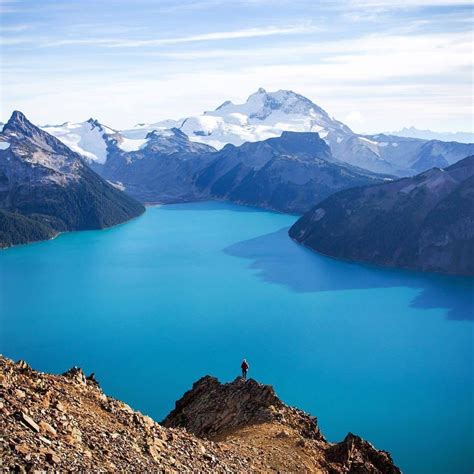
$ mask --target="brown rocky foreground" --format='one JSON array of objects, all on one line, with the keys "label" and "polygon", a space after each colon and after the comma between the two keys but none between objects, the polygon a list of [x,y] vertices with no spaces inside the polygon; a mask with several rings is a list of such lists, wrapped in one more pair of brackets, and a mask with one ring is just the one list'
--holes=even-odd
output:
[{"label": "brown rocky foreground", "polygon": [[0,471],[80,471],[251,472],[386,473],[399,473],[389,454],[375,449],[371,444],[352,434],[337,444],[327,442],[319,430],[316,419],[301,411],[287,406],[278,399],[272,387],[260,384],[253,380],[244,381],[238,377],[233,383],[221,384],[217,379],[207,376],[202,378],[176,403],[176,407],[161,424],[104,394],[93,377],[86,378],[81,369],[74,368],[62,375],[52,375],[34,371],[23,361],[16,363],[0,355]]}]

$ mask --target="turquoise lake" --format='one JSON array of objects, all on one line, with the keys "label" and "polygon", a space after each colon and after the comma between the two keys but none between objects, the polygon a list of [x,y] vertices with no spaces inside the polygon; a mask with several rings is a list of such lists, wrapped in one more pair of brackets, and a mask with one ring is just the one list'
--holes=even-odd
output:
[{"label": "turquoise lake", "polygon": [[383,269],[336,261],[313,253],[289,240],[286,232],[296,217],[222,203],[196,203],[149,208],[142,217],[108,230],[63,234],[54,240],[0,251],[0,352],[13,359],[24,359],[37,370],[59,373],[76,364],[95,374],[105,392],[160,420],[173,408],[174,402],[199,378],[208,373],[226,382],[235,379],[242,357],[249,359],[251,377],[273,386],[284,401],[316,415],[322,430],[330,441],[339,441],[350,431],[391,452],[396,463],[407,473],[471,473],[474,468],[474,421],[473,280]]}]

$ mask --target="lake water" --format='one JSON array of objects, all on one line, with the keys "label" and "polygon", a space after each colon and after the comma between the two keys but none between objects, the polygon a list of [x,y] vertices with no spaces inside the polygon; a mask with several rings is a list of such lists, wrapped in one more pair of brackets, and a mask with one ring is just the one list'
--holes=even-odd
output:
[{"label": "lake water", "polygon": [[341,440],[349,430],[391,452],[396,463],[407,473],[471,473],[474,467],[473,348],[473,280],[382,269],[336,261],[310,252],[288,239],[287,230],[296,217],[220,203],[197,203],[149,208],[141,218],[108,230],[65,234],[54,240],[0,251],[0,352],[13,359],[25,358],[37,370],[61,372],[76,364],[96,374],[105,392],[160,420],[173,408],[175,400],[199,378],[208,373],[228,382],[237,376],[242,357],[249,359],[251,377],[274,386],[280,398],[317,416],[323,432],[330,441]]}]

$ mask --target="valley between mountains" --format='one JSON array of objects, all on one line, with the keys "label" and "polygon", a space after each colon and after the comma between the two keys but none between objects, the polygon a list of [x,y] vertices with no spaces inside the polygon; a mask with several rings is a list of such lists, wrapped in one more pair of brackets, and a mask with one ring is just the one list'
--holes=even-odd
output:
[{"label": "valley between mountains", "polygon": [[292,238],[315,250],[335,257],[368,263],[453,274],[472,275],[474,250],[473,144],[385,135],[360,135],[332,117],[312,101],[292,91],[268,92],[261,88],[242,104],[226,103],[199,116],[139,125],[129,130],[115,130],[94,119],[81,123],[35,126],[20,112],[15,112],[0,133],[0,247],[6,247],[50,238],[62,231],[100,229],[126,221],[144,212],[143,203],[173,203],[209,200],[222,200],[302,216],[289,233]]}]

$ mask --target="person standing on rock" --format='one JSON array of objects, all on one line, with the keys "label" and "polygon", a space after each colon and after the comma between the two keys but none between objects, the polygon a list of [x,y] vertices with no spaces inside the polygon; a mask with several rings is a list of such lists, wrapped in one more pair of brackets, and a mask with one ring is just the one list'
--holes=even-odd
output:
[{"label": "person standing on rock", "polygon": [[241,366],[242,372],[242,377],[245,381],[247,377],[248,368],[249,370],[249,365],[246,360],[245,358],[242,362]]}]

